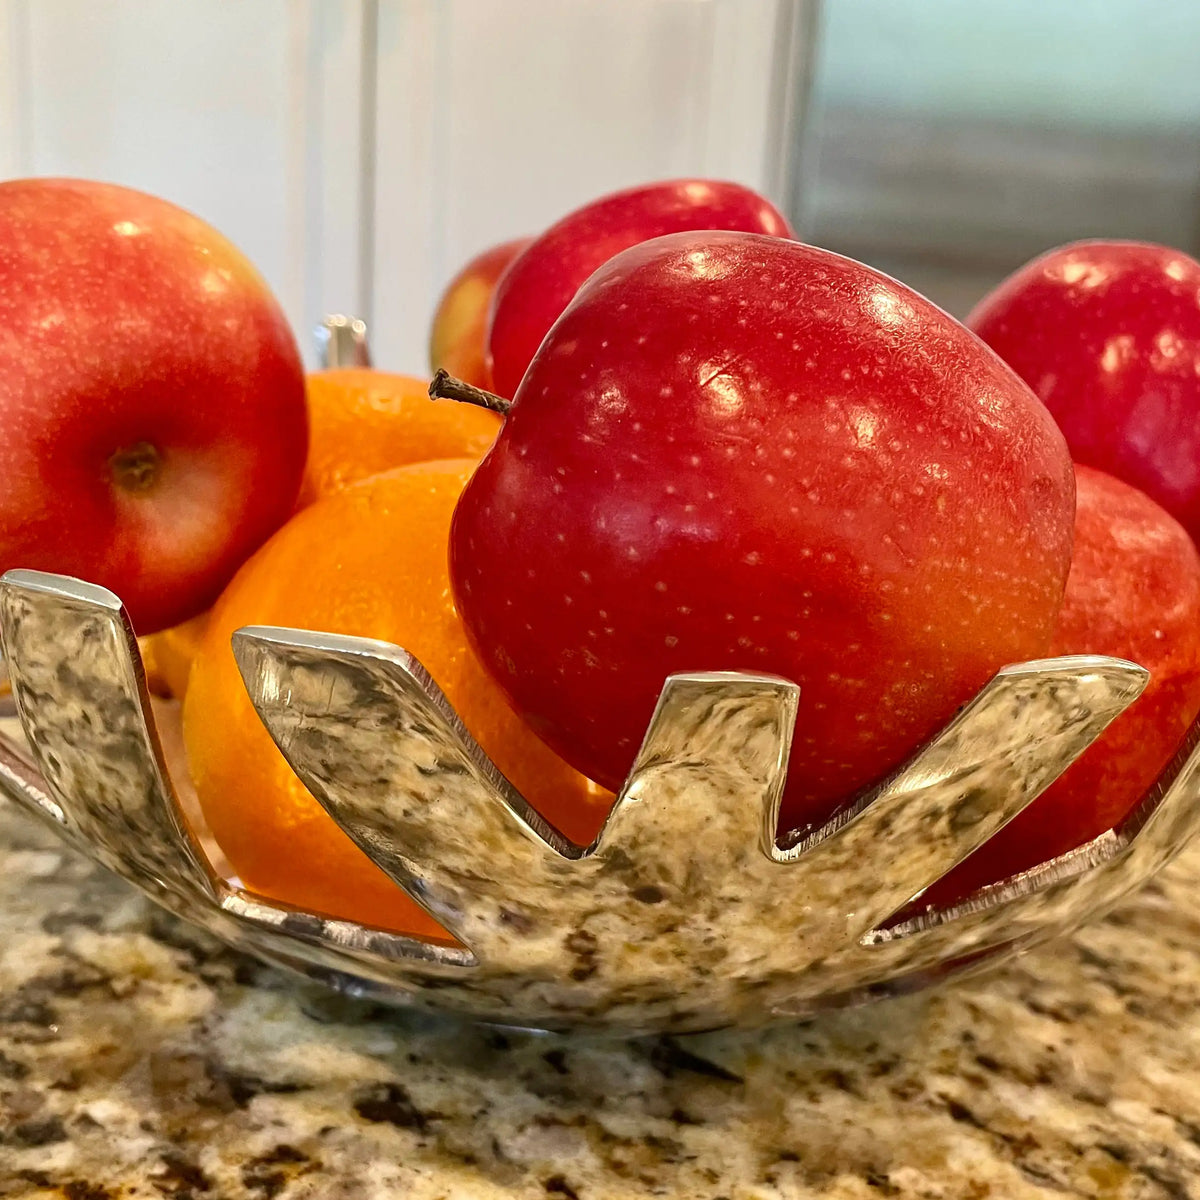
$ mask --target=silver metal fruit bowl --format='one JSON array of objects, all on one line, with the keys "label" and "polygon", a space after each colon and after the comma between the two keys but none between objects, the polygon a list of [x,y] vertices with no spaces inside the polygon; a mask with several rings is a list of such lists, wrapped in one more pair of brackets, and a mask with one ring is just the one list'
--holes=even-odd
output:
[{"label": "silver metal fruit bowl", "polygon": [[14,570],[0,579],[0,633],[28,750],[0,736],[0,791],[49,825],[63,840],[134,884],[162,906],[255,956],[347,992],[524,1027],[681,1031],[771,1022],[909,990],[1013,955],[1079,924],[1127,895],[1177,853],[1200,821],[1200,721],[1158,783],[1126,822],[1083,848],[972,896],[957,908],[898,919],[910,902],[1035,798],[1140,694],[1148,674],[1135,664],[1100,656],[1051,659],[1006,667],[907,764],[825,827],[786,849],[776,842],[776,821],[794,722],[803,707],[795,684],[764,674],[699,673],[669,677],[632,770],[598,839],[586,848],[566,841],[499,775],[420,664],[402,648],[373,640],[254,627],[235,634],[235,652],[255,708],[296,773],[362,851],[454,935],[458,944],[435,944],[297,910],[253,896],[228,877],[186,804],[186,771],[168,769],[132,630],[116,595],[96,586],[57,576]]}]

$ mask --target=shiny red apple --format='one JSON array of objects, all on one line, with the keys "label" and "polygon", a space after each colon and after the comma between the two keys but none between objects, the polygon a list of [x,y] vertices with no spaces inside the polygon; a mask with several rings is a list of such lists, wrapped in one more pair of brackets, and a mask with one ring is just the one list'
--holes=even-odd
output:
[{"label": "shiny red apple", "polygon": [[785,218],[764,197],[736,183],[698,179],[681,179],[654,183],[607,195],[567,215],[534,240],[506,271],[493,299],[488,334],[488,349],[494,390],[504,397],[513,397],[527,367],[548,331],[589,276],[618,252],[651,238],[679,231],[704,229],[739,230],[791,238],[793,234]]},{"label": "shiny red apple", "polygon": [[1112,474],[1145,492],[1179,520],[1195,539],[1200,538],[1200,263],[1179,251],[1140,242],[1090,241],[1060,247],[1022,267],[980,302],[967,322],[1029,384],[1051,411],[1064,432],[1075,460]]},{"label": "shiny red apple", "polygon": [[530,244],[531,238],[522,238],[494,246],[473,258],[454,276],[442,294],[432,321],[429,352],[432,371],[444,369],[457,378],[478,387],[491,389],[492,383],[486,349],[487,324],[491,301],[498,281],[513,259]]},{"label": "shiny red apple", "polygon": [[296,500],[308,446],[303,372],[295,343],[281,309],[249,261],[204,221],[162,200],[120,187],[86,181],[35,179],[0,184],[0,569],[33,568],[75,575],[110,587],[124,599],[139,634],[174,625],[205,609],[244,560],[290,515]]},{"label": "shiny red apple", "polygon": [[1066,446],[1049,414],[1016,376],[961,325],[902,284],[846,258],[779,237],[710,231],[669,235],[627,250],[599,270],[571,302],[529,367],[498,440],[459,500],[450,541],[454,592],[471,639],[517,707],[571,764],[608,787],[619,786],[634,758],[666,676],[674,671],[772,671],[799,682],[803,691],[782,820],[791,828],[822,821],[844,797],[903,760],[1004,664],[1046,654],[1070,564],[1074,484]]},{"label": "shiny red apple", "polygon": [[980,886],[1004,879],[1078,847],[1117,825],[1138,803],[1173,756],[1200,707],[1200,556],[1186,531],[1156,503],[1136,489],[1099,471],[1077,466],[1077,507],[1074,556],[1061,617],[1051,648],[1052,654],[1104,654],[1135,661],[1152,672],[1146,691],[1063,776],[983,847],[921,897],[921,905],[943,906],[968,895]]}]

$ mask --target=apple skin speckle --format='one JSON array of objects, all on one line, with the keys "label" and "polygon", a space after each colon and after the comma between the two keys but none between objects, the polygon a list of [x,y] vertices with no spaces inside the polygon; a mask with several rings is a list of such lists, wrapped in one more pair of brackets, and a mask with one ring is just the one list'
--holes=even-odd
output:
[{"label": "apple skin speckle", "polygon": [[[574,766],[611,789],[621,786],[668,673],[699,670],[766,670],[796,680],[803,692],[782,817],[788,829],[823,822],[851,795],[902,761],[1003,665],[1046,654],[1059,612],[1071,558],[1075,484],[1064,438],[1032,392],[967,330],[912,290],[860,264],[800,243],[753,234],[711,231],[669,235],[626,250],[593,275],[548,334],[519,388],[502,433],[460,499],[451,536],[452,579],[469,636],[523,715]],[[568,580],[590,575],[586,596],[566,607],[559,589],[528,580],[531,564]],[[587,630],[604,627],[603,656],[586,663]]]}]

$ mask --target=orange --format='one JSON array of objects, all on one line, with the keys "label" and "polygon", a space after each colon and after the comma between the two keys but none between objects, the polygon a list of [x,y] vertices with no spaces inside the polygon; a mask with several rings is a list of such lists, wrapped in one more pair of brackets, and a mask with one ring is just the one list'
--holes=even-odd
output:
[{"label": "orange", "polygon": [[[339,369],[310,374],[306,380],[310,425],[310,448],[298,507],[303,508],[315,500],[379,472],[418,461],[462,457],[481,458],[490,447],[500,427],[500,418],[492,412],[451,401],[429,399],[427,380],[364,369]],[[143,659],[150,688],[155,694],[184,698],[192,659],[199,648],[207,621],[207,613],[181,625],[142,640]]]},{"label": "orange", "polygon": [[428,380],[365,369],[338,369],[311,374],[306,381],[310,420],[310,450],[299,502],[302,508],[317,498],[382,471],[419,461],[455,458],[482,459],[500,430],[500,417],[491,411],[454,401],[429,399]]},{"label": "orange", "polygon": [[[156,635],[137,639],[148,691],[153,695],[164,697],[173,696],[159,665]],[[5,688],[0,684],[0,696]]]},{"label": "orange", "polygon": [[205,612],[183,623],[140,640],[140,644],[150,690],[157,694],[182,700],[186,693],[192,661],[202,642],[209,619],[209,613]]},{"label": "orange", "polygon": [[276,625],[389,640],[407,648],[423,663],[498,767],[542,814],[576,841],[588,842],[598,830],[612,798],[576,772],[541,742],[514,712],[469,646],[451,597],[447,559],[450,522],[455,503],[476,464],[473,458],[415,464],[376,476],[323,499],[296,515],[241,570],[218,601],[193,668],[183,711],[185,744],[200,804],[213,834],[246,886],[257,893],[320,913],[426,937],[445,936],[431,919],[359,851],[337,827],[291,771],[254,713],[229,647],[233,631],[248,624]]}]

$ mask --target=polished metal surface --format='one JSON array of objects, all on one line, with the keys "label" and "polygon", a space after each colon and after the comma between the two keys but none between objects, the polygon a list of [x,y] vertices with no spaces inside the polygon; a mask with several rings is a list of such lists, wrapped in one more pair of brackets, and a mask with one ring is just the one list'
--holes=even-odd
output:
[{"label": "polished metal surface", "polygon": [[258,712],[293,768],[343,830],[453,935],[438,945],[299,912],[246,893],[207,864],[202,831],[185,822],[159,747],[134,642],[116,596],[88,584],[29,572],[11,572],[0,581],[0,632],[32,761],[0,739],[0,790],[168,908],[256,955],[347,991],[524,1026],[677,1031],[770,1021],[900,991],[1000,958],[1076,925],[1136,887],[1178,850],[1200,820],[1200,732],[1196,731],[1134,817],[1081,851],[976,896],[956,911],[928,913],[908,903],[1031,801],[1142,691],[1147,672],[1130,663],[1095,656],[1048,660],[1007,667],[900,771],[862,796],[825,829],[778,845],[774,833],[793,726],[804,707],[795,684],[767,675],[701,674],[670,677],[629,777],[596,844],[573,846],[498,774],[417,660],[392,644],[292,630],[248,628],[235,635],[235,653]]},{"label": "polished metal surface", "polygon": [[365,322],[358,318],[337,314],[325,317],[314,331],[314,340],[319,365],[325,369],[356,367],[369,368],[372,364],[367,338],[367,328]]}]

